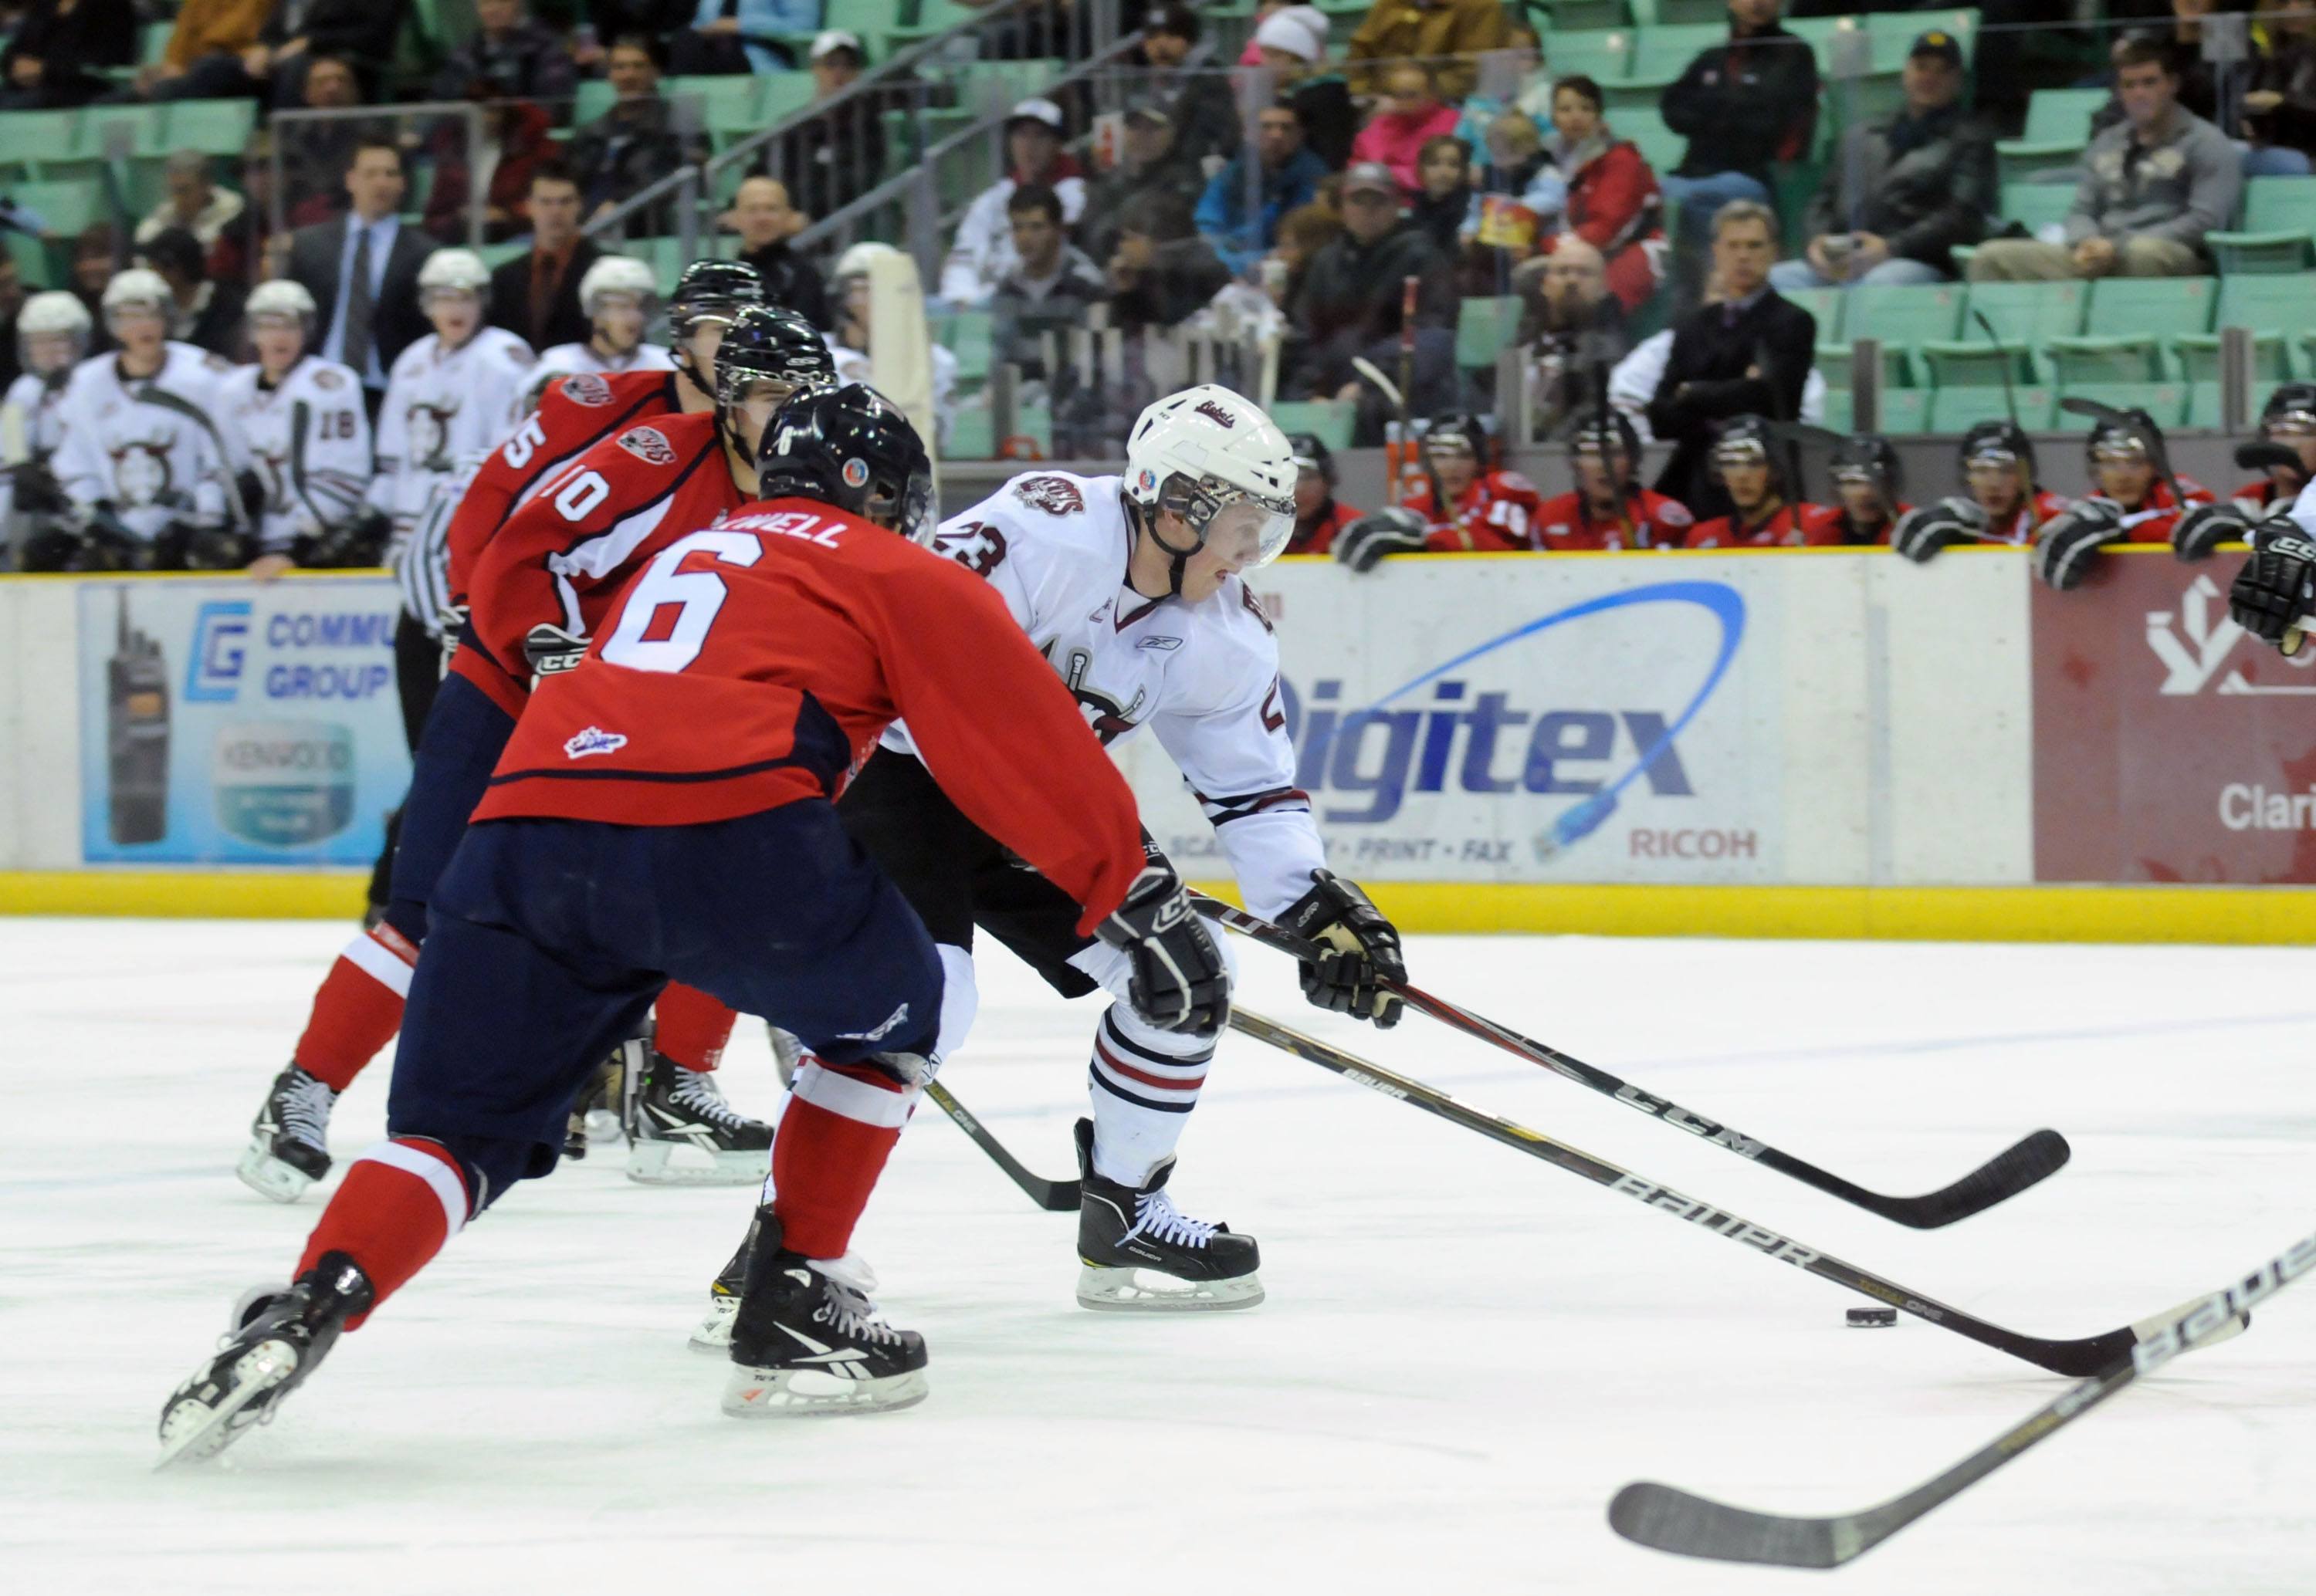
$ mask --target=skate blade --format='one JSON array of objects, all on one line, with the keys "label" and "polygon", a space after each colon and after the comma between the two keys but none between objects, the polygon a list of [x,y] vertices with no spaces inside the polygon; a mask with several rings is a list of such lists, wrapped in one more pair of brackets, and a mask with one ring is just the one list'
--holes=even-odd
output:
[{"label": "skate blade", "polygon": [[1264,1300],[1266,1291],[1254,1273],[1225,1280],[1190,1281],[1147,1269],[1104,1267],[1082,1264],[1075,1293],[1080,1306],[1098,1311],[1162,1313],[1229,1311],[1251,1308]]},{"label": "skate blade", "polygon": [[246,1187],[272,1201],[285,1204],[296,1202],[315,1183],[315,1178],[272,1155],[263,1146],[254,1144],[247,1149],[236,1167],[236,1175]]},{"label": "skate blade", "polygon": [[292,1378],[299,1365],[296,1350],[280,1341],[267,1341],[251,1349],[234,1365],[235,1389],[213,1409],[190,1402],[174,1407],[161,1425],[163,1450],[153,1469],[156,1473],[179,1465],[202,1461],[219,1453],[261,1420],[234,1422],[245,1409]]},{"label": "skate blade", "polygon": [[734,1366],[720,1405],[726,1415],[747,1419],[813,1417],[899,1410],[922,1402],[930,1392],[923,1370],[859,1381],[817,1370],[766,1369]]},{"label": "skate blade", "polygon": [[760,1184],[770,1175],[771,1150],[733,1151],[709,1155],[687,1144],[647,1140],[631,1146],[626,1172],[628,1179],[638,1184],[669,1185],[734,1186]]},{"label": "skate blade", "polygon": [[717,1296],[713,1300],[708,1314],[692,1334],[687,1344],[695,1352],[728,1355],[739,1300],[737,1296]]}]

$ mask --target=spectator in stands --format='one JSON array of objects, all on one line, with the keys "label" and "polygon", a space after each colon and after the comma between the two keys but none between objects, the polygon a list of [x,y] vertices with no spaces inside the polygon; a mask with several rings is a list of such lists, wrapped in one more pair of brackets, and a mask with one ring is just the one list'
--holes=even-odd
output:
[{"label": "spectator in stands", "polygon": [[533,170],[527,198],[531,235],[530,248],[497,266],[492,273],[486,314],[490,324],[514,334],[536,350],[567,343],[586,341],[593,330],[578,295],[583,274],[604,252],[580,231],[582,199],[578,183],[569,169],[557,164],[542,164]]},{"label": "spectator in stands", "polygon": [[783,36],[810,33],[820,27],[823,18],[822,0],[700,0],[688,27],[673,32],[670,48],[672,68],[678,75],[725,75],[780,72],[792,65],[792,59],[781,40]]},{"label": "spectator in stands", "polygon": [[1324,201],[1314,201],[1287,213],[1280,219],[1276,245],[1261,264],[1261,279],[1266,293],[1282,311],[1296,299],[1311,263],[1324,248],[1345,232],[1341,214]]},{"label": "spectator in stands", "polygon": [[434,175],[426,200],[423,225],[429,233],[446,243],[463,243],[468,235],[471,173],[487,173],[483,215],[485,238],[491,243],[505,242],[530,231],[529,196],[532,177],[542,164],[560,162],[548,108],[530,100],[500,99],[483,101],[477,150],[470,162],[468,121],[443,118],[434,123],[427,146]]},{"label": "spectator in stands", "polygon": [[1484,147],[1492,128],[1506,111],[1514,111],[1528,119],[1539,134],[1550,127],[1554,81],[1544,58],[1540,34],[1524,21],[1511,23],[1504,48],[1482,58],[1476,89],[1462,102],[1462,118],[1456,133],[1476,151]]},{"label": "spectator in stands", "polygon": [[967,306],[984,303],[1016,264],[1006,205],[1016,187],[1033,183],[1052,189],[1061,200],[1066,220],[1074,224],[1085,209],[1088,196],[1085,180],[1075,160],[1064,150],[1064,121],[1059,107],[1047,99],[1029,99],[1015,104],[1002,129],[1011,165],[1006,174],[975,199],[963,217],[940,276],[938,297],[952,305]]},{"label": "spectator in stands", "polygon": [[163,277],[172,294],[167,337],[229,359],[239,360],[245,348],[242,327],[245,288],[236,282],[212,280],[207,273],[207,251],[193,233],[173,226],[141,244],[139,252],[146,264]]},{"label": "spectator in stands", "polygon": [[406,0],[277,0],[273,12],[260,31],[260,42],[243,63],[251,78],[271,84],[271,102],[277,107],[298,103],[308,63],[327,55],[352,65],[370,99],[379,99],[384,73],[396,58],[396,44],[405,18]]},{"label": "spectator in stands", "polygon": [[1179,143],[1176,127],[1163,101],[1152,96],[1136,101],[1124,113],[1121,157],[1111,171],[1091,186],[1077,231],[1091,255],[1105,262],[1113,254],[1125,216],[1148,196],[1160,193],[1176,195],[1194,206],[1204,193],[1208,182],[1200,162]]},{"label": "spectator in stands", "polygon": [[[574,40],[573,54],[579,67],[592,76],[604,65],[609,44],[629,35],[665,40],[690,24],[697,10],[697,0],[582,0],[580,7],[596,41],[590,49],[582,35]],[[570,0],[558,0],[548,8],[550,20],[557,21],[570,10]]]},{"label": "spectator in stands", "polygon": [[2064,224],[2066,244],[2018,238],[1991,240],[1979,247],[1967,273],[1972,281],[2195,275],[2209,270],[2203,242],[2207,232],[2228,226],[2242,190],[2241,157],[2223,134],[2176,102],[2178,79],[2169,51],[2160,42],[2140,40],[2119,48],[2117,89],[2127,120],[2095,136],[2083,157],[2083,173]]},{"label": "spectator in stands", "polygon": [[1476,197],[1472,177],[1470,147],[1459,137],[1442,135],[1425,141],[1418,158],[1418,190],[1409,214],[1439,250],[1452,260],[1460,253],[1462,234]]},{"label": "spectator in stands", "polygon": [[133,237],[142,246],[165,229],[182,228],[192,234],[206,251],[214,252],[226,233],[244,214],[245,203],[241,195],[218,186],[212,180],[209,157],[197,150],[180,150],[170,155],[164,165],[165,198],[139,224]]},{"label": "spectator in stands", "polygon": [[792,249],[790,240],[802,227],[802,219],[791,206],[785,187],[776,179],[762,175],[747,178],[738,186],[726,223],[739,236],[738,260],[756,269],[762,281],[764,297],[770,303],[797,311],[824,332],[833,329],[826,289],[815,265]]},{"label": "spectator in stands", "polygon": [[0,57],[0,109],[57,109],[80,106],[111,92],[111,84],[101,69],[134,64],[138,26],[130,0],[33,0]]},{"label": "spectator in stands", "polygon": [[1554,137],[1546,143],[1547,153],[1567,185],[1563,217],[1566,227],[1600,251],[1607,262],[1607,283],[1627,315],[1635,313],[1657,290],[1662,246],[1661,203],[1658,178],[1634,144],[1618,139],[1602,119],[1603,93],[1598,83],[1581,75],[1563,78],[1554,87],[1553,101]]},{"label": "spectator in stands", "polygon": [[1454,403],[1453,332],[1458,305],[1452,267],[1405,213],[1396,178],[1386,167],[1363,163],[1347,173],[1342,188],[1342,233],[1314,256],[1286,307],[1296,338],[1292,396],[1359,400],[1371,397],[1350,361],[1362,355],[1392,373],[1397,369],[1404,280],[1417,278],[1416,392],[1407,396],[1415,414],[1437,413]]},{"label": "spectator in stands", "polygon": [[[288,222],[292,228],[325,220],[343,208],[346,200],[343,182],[356,144],[365,137],[391,137],[391,125],[383,119],[334,119],[320,121],[291,123],[270,129],[280,145],[285,191],[283,199]],[[345,110],[363,103],[360,84],[351,64],[334,56],[310,58],[302,86],[303,105],[310,109]]]},{"label": "spectator in stands", "polygon": [[1302,120],[1306,145],[1332,172],[1348,164],[1358,128],[1358,112],[1345,78],[1323,69],[1328,31],[1327,18],[1313,5],[1288,5],[1272,13],[1259,24],[1252,39],[1262,66],[1274,73],[1279,102],[1292,106]]},{"label": "spectator in stands", "polygon": [[[886,158],[882,102],[865,92],[816,114],[784,140],[783,170],[796,181],[794,201],[806,220],[822,220],[885,180]],[[815,82],[814,105],[817,106],[843,93],[862,73],[867,57],[858,35],[844,30],[829,30],[818,34],[809,49],[810,69]]]},{"label": "spectator in stands", "polygon": [[1025,382],[1053,381],[1045,359],[1045,335],[1051,331],[1084,326],[1087,308],[1109,297],[1109,282],[1100,264],[1068,241],[1060,200],[1051,189],[1038,184],[1018,187],[1006,203],[1017,263],[999,285],[992,304],[996,315],[994,341],[1000,359],[1015,364]]},{"label": "spectator in stands", "polygon": [[1467,296],[1502,294],[1516,270],[1533,260],[1565,206],[1567,188],[1545,152],[1537,125],[1519,110],[1500,110],[1486,131],[1487,161],[1479,176],[1459,235],[1461,288]]},{"label": "spectator in stands", "polygon": [[87,354],[104,353],[113,346],[102,315],[102,294],[119,267],[111,225],[102,221],[92,224],[75,239],[68,288],[92,314],[92,336]]},{"label": "spectator in stands", "polygon": [[1392,65],[1380,75],[1385,92],[1376,108],[1353,141],[1352,155],[1355,163],[1379,163],[1390,168],[1400,182],[1403,196],[1412,200],[1421,191],[1418,166],[1422,148],[1431,138],[1452,134],[1458,120],[1456,111],[1439,99],[1431,69],[1421,63],[1408,62]]},{"label": "spectator in stands", "polygon": [[1143,88],[1172,120],[1174,146],[1194,163],[1205,163],[1202,178],[1238,151],[1243,137],[1242,120],[1229,80],[1214,65],[1192,70],[1184,65],[1204,31],[1198,13],[1180,1],[1155,8],[1144,23],[1143,56],[1150,69]]},{"label": "spectator in stands", "polygon": [[1812,48],[1779,24],[1781,0],[1730,0],[1730,39],[1702,50],[1665,93],[1661,106],[1667,127],[1688,140],[1683,162],[1661,185],[1680,206],[1680,233],[1688,281],[1699,278],[1704,246],[1720,208],[1732,200],[1769,201],[1775,166],[1807,155],[1815,127],[1820,81]]},{"label": "spectator in stands", "polygon": [[1306,146],[1302,119],[1290,102],[1265,106],[1258,115],[1255,141],[1208,182],[1194,216],[1199,229],[1234,273],[1244,273],[1269,250],[1276,239],[1278,222],[1287,213],[1312,200],[1328,168]]},{"label": "spectator in stands", "polygon": [[418,300],[417,271],[436,246],[416,229],[402,227],[397,215],[407,187],[399,146],[392,138],[367,135],[355,145],[343,181],[352,206],[345,215],[298,229],[290,239],[285,275],[299,282],[325,311],[317,352],[360,373],[372,416],[384,396],[388,369],[405,347],[430,329]]},{"label": "spectator in stands", "polygon": [[577,67],[557,33],[529,14],[525,0],[474,0],[477,31],[465,44],[451,51],[433,81],[432,98],[442,101],[516,98],[540,101],[564,101],[576,93]]},{"label": "spectator in stands", "polygon": [[1776,255],[1776,217],[1765,205],[1737,200],[1723,207],[1712,222],[1713,268],[1727,297],[1704,306],[1677,323],[1669,359],[1647,412],[1653,436],[1674,442],[1675,450],[1657,482],[1658,491],[1686,502],[1701,520],[1729,513],[1729,499],[1710,461],[1716,421],[1749,412],[1789,421],[1799,417],[1803,391],[1814,359],[1815,317],[1777,294],[1767,276]]},{"label": "spectator in stands", "polygon": [[2241,135],[2252,144],[2245,157],[2244,175],[2306,175],[2312,171],[2311,152],[2316,152],[2316,13],[2304,0],[2258,0],[2255,35],[2265,46],[2254,66],[2242,99]]},{"label": "spectator in stands", "polygon": [[1563,232],[1555,238],[1548,253],[1523,268],[1515,279],[1522,299],[1522,314],[1515,341],[1531,351],[1531,381],[1537,434],[1546,438],[1559,437],[1574,428],[1597,403],[1597,373],[1622,359],[1628,350],[1622,306],[1608,287],[1605,260],[1595,247],[1573,232]]},{"label": "spectator in stands", "polygon": [[161,60],[140,69],[136,82],[139,92],[153,100],[240,97],[256,91],[241,58],[258,43],[259,32],[271,9],[271,0],[186,0],[179,8]]},{"label": "spectator in stands", "polygon": [[[2205,59],[2203,53],[2204,19],[2222,8],[2216,0],[2169,0],[2170,28],[2163,31],[2136,31],[2120,35],[2109,47],[2108,55],[2116,72],[2119,72],[2121,52],[2138,39],[2167,46],[2179,79],[2178,102],[2196,115],[2216,123],[2222,105],[2236,106],[2249,84],[2256,64],[2258,39],[2249,39],[2253,57],[2217,65]],[[2110,100],[2091,120],[2094,134],[2125,119],[2120,102]],[[2240,7],[2232,2],[2223,9],[2235,10]]]},{"label": "spectator in stands", "polygon": [[1473,92],[1476,80],[1478,54],[1504,48],[1509,37],[1509,23],[1501,0],[1376,0],[1350,39],[1347,52],[1353,88],[1361,93],[1391,93],[1388,83],[1374,64],[1414,58],[1439,61],[1437,88],[1443,96],[1459,102]]},{"label": "spectator in stands", "polygon": [[609,214],[637,192],[677,170],[687,160],[683,143],[673,126],[671,103],[660,93],[664,58],[657,40],[630,34],[613,42],[606,57],[607,75],[618,98],[601,118],[577,131],[569,145],[568,160],[581,184],[584,209],[590,217]]},{"label": "spectator in stands", "polygon": [[1115,324],[1129,332],[1145,328],[1171,329],[1204,307],[1230,282],[1232,274],[1196,230],[1190,203],[1178,193],[1157,190],[1140,195],[1122,217],[1116,247],[1106,264]]},{"label": "spectator in stands", "polygon": [[1850,124],[1809,208],[1804,258],[1780,262],[1770,279],[1782,290],[1857,284],[1924,284],[1953,279],[1952,247],[1978,242],[1997,200],[1992,129],[1971,117],[1960,101],[1967,82],[1960,47],[1952,35],[1935,29],[1916,38],[1902,71],[1903,104],[1893,113]]}]

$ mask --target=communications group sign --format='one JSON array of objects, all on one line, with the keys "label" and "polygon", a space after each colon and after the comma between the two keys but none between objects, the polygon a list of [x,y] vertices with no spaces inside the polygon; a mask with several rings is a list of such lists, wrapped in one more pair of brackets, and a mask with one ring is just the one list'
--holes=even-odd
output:
[{"label": "communications group sign", "polygon": [[396,686],[393,640],[399,599],[390,581],[331,580],[258,586],[238,581],[88,581],[78,590],[83,857],[90,863],[368,864],[381,848],[383,816],[401,800],[410,773]]}]

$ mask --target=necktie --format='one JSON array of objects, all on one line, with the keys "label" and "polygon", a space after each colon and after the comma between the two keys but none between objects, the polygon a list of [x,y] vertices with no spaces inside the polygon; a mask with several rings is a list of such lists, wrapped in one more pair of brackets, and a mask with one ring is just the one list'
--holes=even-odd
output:
[{"label": "necktie", "polygon": [[1724,304],[1722,319],[1724,330],[1734,328],[1738,318],[1738,308],[1733,303]]},{"label": "necktie", "polygon": [[347,295],[342,352],[343,363],[366,380],[372,347],[371,235],[368,226],[359,226],[352,262],[352,279]]}]

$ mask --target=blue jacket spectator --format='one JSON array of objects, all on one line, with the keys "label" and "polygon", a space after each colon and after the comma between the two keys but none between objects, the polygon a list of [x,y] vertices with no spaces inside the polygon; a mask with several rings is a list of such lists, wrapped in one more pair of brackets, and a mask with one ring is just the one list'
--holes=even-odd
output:
[{"label": "blue jacket spectator", "polygon": [[[1234,275],[1243,275],[1274,244],[1279,217],[1314,199],[1320,182],[1330,172],[1324,161],[1305,146],[1305,129],[1299,113],[1289,104],[1268,106],[1260,113],[1256,141],[1252,150],[1243,149],[1208,183],[1196,210],[1195,223]],[[1250,189],[1259,194],[1256,209],[1249,210]],[[1247,164],[1251,156],[1258,164],[1252,179]]]},{"label": "blue jacket spectator", "polygon": [[670,40],[671,66],[675,75],[767,73],[788,70],[794,64],[785,48],[774,48],[781,37],[815,34],[823,24],[823,0],[699,0],[689,28]]}]

